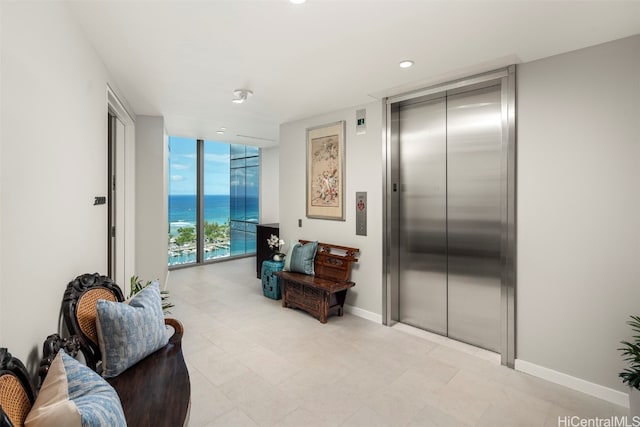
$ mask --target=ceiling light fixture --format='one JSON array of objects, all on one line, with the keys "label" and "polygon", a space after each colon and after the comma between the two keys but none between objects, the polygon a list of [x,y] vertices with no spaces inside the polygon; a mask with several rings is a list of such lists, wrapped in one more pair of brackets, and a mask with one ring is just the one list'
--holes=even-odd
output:
[{"label": "ceiling light fixture", "polygon": [[216,131],[217,134],[221,135],[225,133],[224,130],[220,130]]},{"label": "ceiling light fixture", "polygon": [[399,63],[400,68],[409,68],[413,66],[414,65],[414,61],[410,60],[404,60]]},{"label": "ceiling light fixture", "polygon": [[245,102],[249,97],[253,95],[253,92],[249,90],[243,89],[237,89],[233,91],[235,98],[231,100],[233,103],[240,104]]},{"label": "ceiling light fixture", "polygon": [[306,0],[289,0],[290,2],[290,3],[298,5],[298,4],[302,4],[306,2]]}]

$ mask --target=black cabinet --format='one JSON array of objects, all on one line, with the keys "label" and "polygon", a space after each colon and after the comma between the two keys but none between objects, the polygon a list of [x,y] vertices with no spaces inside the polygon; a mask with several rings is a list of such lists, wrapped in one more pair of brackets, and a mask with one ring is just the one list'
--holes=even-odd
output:
[{"label": "black cabinet", "polygon": [[269,248],[267,241],[272,234],[278,236],[279,236],[279,223],[274,223],[272,224],[258,224],[256,234],[256,264],[257,278],[261,278],[261,272],[262,262],[265,260],[271,259],[273,255],[273,250]]}]

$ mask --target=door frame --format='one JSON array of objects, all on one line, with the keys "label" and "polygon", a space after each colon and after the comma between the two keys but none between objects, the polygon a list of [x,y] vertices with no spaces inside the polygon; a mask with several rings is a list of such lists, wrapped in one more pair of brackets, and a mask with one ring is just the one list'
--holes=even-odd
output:
[{"label": "door frame", "polygon": [[[114,262],[115,269],[112,279],[119,284],[125,294],[129,293],[130,289],[129,278],[135,275],[135,124],[135,120],[112,88],[107,84],[106,92],[107,115],[115,116],[122,124],[113,141],[115,154],[113,158],[113,172],[115,176],[115,186],[113,220],[116,224],[114,242],[115,257]],[[113,183],[108,176],[108,194],[111,194],[111,187]],[[107,239],[111,240],[111,230],[107,229]],[[107,155],[111,157],[111,150],[108,149]],[[109,263],[109,256],[107,256],[106,262]],[[109,243],[106,249],[109,250]]]},{"label": "door frame", "polygon": [[501,282],[501,364],[514,368],[516,343],[516,177],[516,65],[512,66],[402,94],[383,99],[383,159],[385,166],[383,170],[383,269],[382,312],[383,324],[390,326],[398,322],[399,315],[398,300],[399,279],[394,267],[398,265],[398,248],[394,238],[399,229],[392,219],[398,217],[398,203],[394,202],[399,189],[398,178],[395,174],[398,168],[392,163],[398,159],[393,150],[398,144],[398,123],[394,116],[401,102],[424,99],[438,95],[498,82],[501,86],[503,130],[503,140],[507,147],[502,152],[501,173],[506,179],[501,188],[501,263],[503,267]]}]

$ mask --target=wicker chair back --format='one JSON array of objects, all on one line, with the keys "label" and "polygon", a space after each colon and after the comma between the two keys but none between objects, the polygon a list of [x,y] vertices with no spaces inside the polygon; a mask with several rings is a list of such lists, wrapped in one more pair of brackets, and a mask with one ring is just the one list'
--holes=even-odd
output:
[{"label": "wicker chair back", "polygon": [[97,303],[98,299],[120,302],[124,301],[124,297],[120,288],[108,277],[95,273],[91,274],[84,274],[77,277],[67,285],[63,300],[62,308],[66,326],[71,335],[78,335],[82,352],[86,362],[91,369],[96,370],[101,359],[96,327]]},{"label": "wicker chair back", "polygon": [[35,400],[35,393],[29,378],[29,374],[21,361],[15,358],[8,352],[6,348],[0,348],[0,407],[14,426],[23,426],[26,418]]}]

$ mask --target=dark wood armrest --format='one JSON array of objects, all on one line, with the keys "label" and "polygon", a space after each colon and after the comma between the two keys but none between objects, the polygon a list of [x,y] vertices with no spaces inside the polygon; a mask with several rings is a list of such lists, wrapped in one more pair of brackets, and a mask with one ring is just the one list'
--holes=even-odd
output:
[{"label": "dark wood armrest", "polygon": [[165,324],[174,328],[174,334],[170,337],[169,342],[173,344],[180,344],[183,336],[184,330],[183,324],[179,320],[172,318],[165,318]]}]

